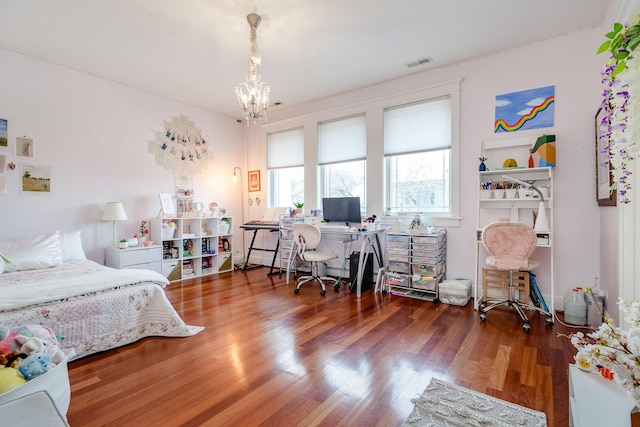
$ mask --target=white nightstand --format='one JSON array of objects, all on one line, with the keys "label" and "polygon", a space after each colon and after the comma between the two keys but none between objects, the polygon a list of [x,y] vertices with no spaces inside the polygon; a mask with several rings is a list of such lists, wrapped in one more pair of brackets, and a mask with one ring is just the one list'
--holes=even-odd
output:
[{"label": "white nightstand", "polygon": [[143,246],[132,247],[124,249],[120,249],[116,247],[108,247],[106,251],[106,266],[118,269],[130,269],[134,268],[141,269],[149,269],[161,273],[162,269],[161,265],[162,257],[162,247],[159,245],[152,245],[147,247]]}]

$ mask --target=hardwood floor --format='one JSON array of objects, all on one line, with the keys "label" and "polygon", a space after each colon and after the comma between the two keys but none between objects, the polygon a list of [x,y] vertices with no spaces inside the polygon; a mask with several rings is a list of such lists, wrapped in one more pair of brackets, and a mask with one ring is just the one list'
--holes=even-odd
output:
[{"label": "hardwood floor", "polygon": [[556,334],[570,332],[560,324],[546,327],[543,317],[531,314],[532,331],[527,335],[515,313],[497,309],[489,312],[487,322],[481,322],[470,301],[466,308],[368,292],[358,299],[343,286],[338,293],[330,287],[322,298],[317,285],[303,287],[297,296],[279,275],[267,276],[265,267],[243,272],[226,273],[218,277],[172,284],[167,289],[168,297],[187,324],[207,326],[205,330],[189,338],[148,338],[127,346],[69,363],[72,396],[68,416],[71,426],[380,426],[400,426],[412,410],[411,399],[421,394],[433,377],[547,413],[548,426],[568,426],[568,364],[572,362],[572,344]]}]

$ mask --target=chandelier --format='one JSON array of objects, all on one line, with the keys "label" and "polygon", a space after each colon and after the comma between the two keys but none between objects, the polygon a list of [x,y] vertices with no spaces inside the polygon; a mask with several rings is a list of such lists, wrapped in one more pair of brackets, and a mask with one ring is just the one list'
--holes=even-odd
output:
[{"label": "chandelier", "polygon": [[268,85],[261,81],[261,77],[257,73],[257,68],[261,62],[261,58],[257,43],[257,37],[256,30],[261,21],[261,17],[256,14],[252,13],[247,16],[247,20],[251,28],[250,35],[250,40],[251,44],[249,58],[249,74],[246,81],[236,86],[235,90],[238,103],[245,115],[247,127],[252,119],[254,124],[263,117],[266,122],[270,88]]}]

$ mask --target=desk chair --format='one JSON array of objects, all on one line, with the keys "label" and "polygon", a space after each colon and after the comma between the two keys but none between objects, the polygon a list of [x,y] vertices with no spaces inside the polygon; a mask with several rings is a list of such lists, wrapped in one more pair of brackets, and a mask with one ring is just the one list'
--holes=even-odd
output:
[{"label": "desk chair", "polygon": [[[509,279],[507,295],[506,299],[487,298],[487,295],[483,295],[480,305],[480,319],[485,322],[487,311],[499,306],[508,306],[514,309],[523,321],[523,328],[524,332],[530,332],[529,320],[523,309],[536,310],[548,316],[552,316],[545,311],[533,305],[523,303],[515,298],[515,288],[513,277],[515,271],[524,270],[532,270],[540,264],[534,259],[530,258],[537,246],[537,236],[533,228],[523,223],[511,222],[495,222],[485,226],[482,232],[482,243],[490,255],[486,260],[486,264],[499,270],[509,272]],[[548,325],[553,322],[549,317],[546,321]],[[529,291],[528,286],[525,292]]]},{"label": "desk chair", "polygon": [[320,277],[318,271],[318,263],[337,258],[336,254],[329,252],[321,252],[315,250],[321,239],[321,233],[318,227],[312,224],[294,223],[293,227],[294,241],[296,245],[296,255],[300,260],[311,263],[311,275],[299,277],[294,292],[298,294],[301,286],[305,283],[316,280],[320,283],[322,289],[321,294],[323,297],[326,293],[325,280],[333,281],[334,287],[337,283],[337,280],[330,277]]}]

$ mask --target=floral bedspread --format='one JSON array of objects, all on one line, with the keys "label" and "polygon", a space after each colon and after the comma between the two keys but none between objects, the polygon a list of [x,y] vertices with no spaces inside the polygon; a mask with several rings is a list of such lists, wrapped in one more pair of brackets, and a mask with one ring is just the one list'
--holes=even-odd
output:
[{"label": "floral bedspread", "polygon": [[[35,296],[31,301],[41,301],[20,307],[0,310],[0,325],[14,326],[24,324],[41,324],[49,327],[62,337],[61,345],[63,349],[74,348],[75,354],[74,359],[131,343],[148,336],[184,337],[193,335],[201,331],[203,327],[186,325],[166,297],[164,290],[165,283],[141,281],[136,278],[132,284],[124,284],[118,280],[107,289],[95,290],[95,286],[82,287],[82,291],[73,296],[67,296],[43,302]],[[93,280],[95,272],[106,270],[106,276],[111,277],[112,270],[90,261],[69,263],[55,268],[16,273],[26,273],[13,284],[20,287],[28,294],[33,283],[54,283],[69,274],[73,277],[72,282],[77,283],[79,274],[84,271],[85,276]],[[0,305],[5,302],[5,295],[11,287],[7,284],[6,277],[15,273],[0,275]],[[125,272],[133,272],[133,278],[142,270],[115,270]],[[26,277],[35,278],[35,282],[29,283],[22,279]]]}]

